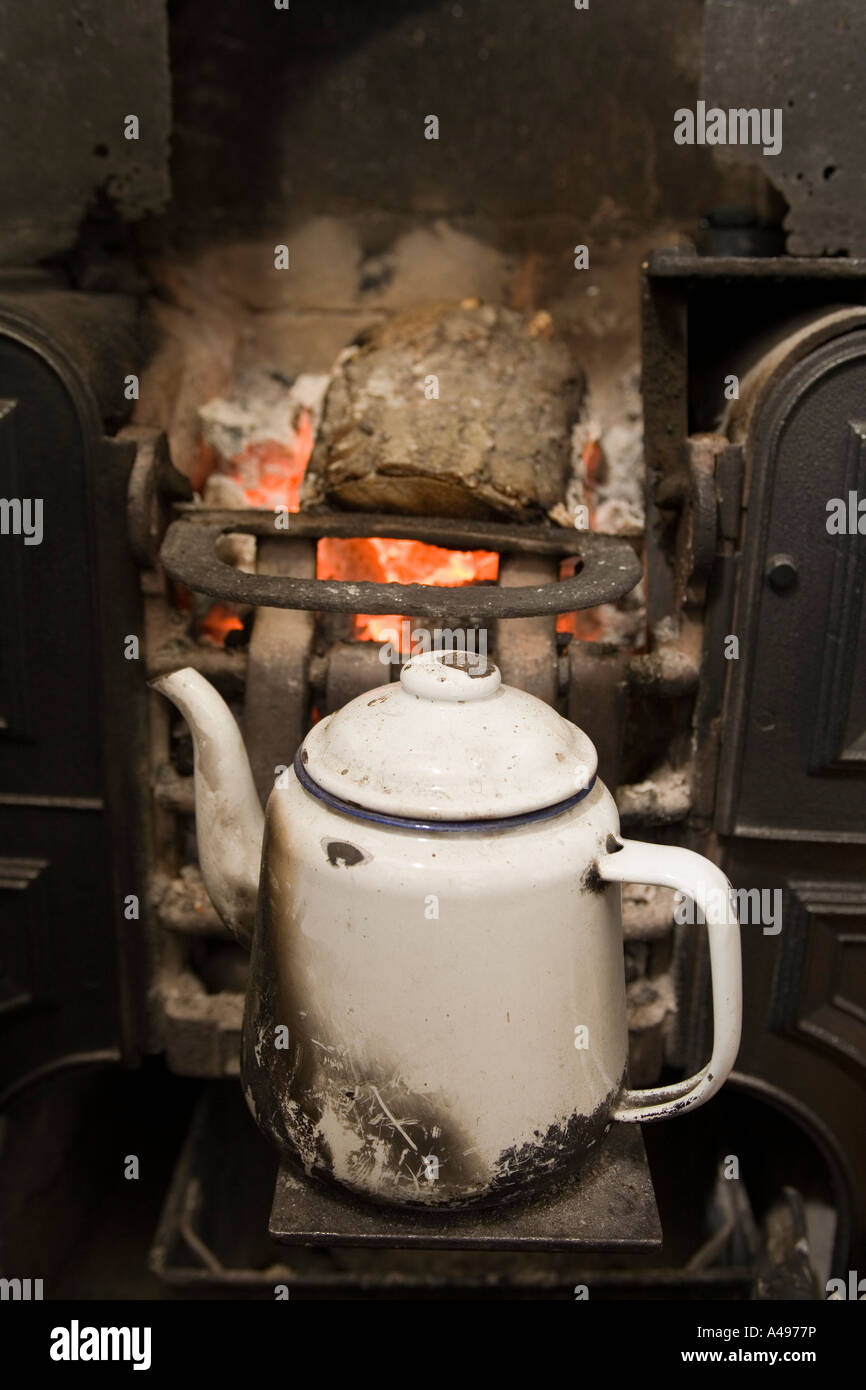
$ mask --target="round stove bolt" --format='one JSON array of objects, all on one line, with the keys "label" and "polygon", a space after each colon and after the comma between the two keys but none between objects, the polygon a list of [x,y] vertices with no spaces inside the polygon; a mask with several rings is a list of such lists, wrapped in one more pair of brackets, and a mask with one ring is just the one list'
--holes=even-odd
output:
[{"label": "round stove bolt", "polygon": [[788,554],[780,553],[772,556],[768,561],[765,572],[768,583],[777,592],[786,592],[792,589],[796,583],[798,572],[795,558]]}]

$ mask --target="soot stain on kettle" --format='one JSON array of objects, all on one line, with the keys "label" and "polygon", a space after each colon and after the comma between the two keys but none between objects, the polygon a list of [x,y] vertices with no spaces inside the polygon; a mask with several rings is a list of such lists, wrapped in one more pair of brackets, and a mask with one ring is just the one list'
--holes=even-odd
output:
[{"label": "soot stain on kettle", "polygon": [[325,837],[321,842],[330,866],[348,868],[369,862],[370,856],[356,846],[348,842],[332,840]]},{"label": "soot stain on kettle", "polygon": [[454,1155],[461,1151],[457,1136],[447,1132],[439,1121],[438,1108],[431,1098],[409,1094],[399,1077],[377,1077],[376,1083],[368,1078],[355,1084],[346,1105],[347,1092],[329,1095],[317,1127],[326,1149],[330,1171],[345,1184],[371,1199],[426,1207],[449,1202],[455,1188]]},{"label": "soot stain on kettle", "polygon": [[407,1207],[453,1210],[515,1204],[548,1195],[564,1181],[571,1181],[610,1128],[611,1108],[625,1083],[625,1074],[590,1115],[575,1114],[536,1132],[532,1140],[502,1151],[493,1165],[483,1159],[468,1137],[460,1134],[448,1120],[440,1098],[409,1091],[401,1077],[378,1068],[359,1067],[345,1048],[328,1049],[327,1055],[317,1052],[315,1077],[309,1079],[299,1108],[312,1121],[316,1158],[304,1165],[311,1176],[337,1183],[368,1200]]},{"label": "soot stain on kettle", "polygon": [[411,1093],[399,1075],[387,1075],[380,1067],[372,1068],[376,1080],[345,1047],[326,1047],[316,1055],[316,1064],[303,1089],[292,1087],[297,1100],[288,1127],[294,1131],[292,1148],[308,1176],[330,1185],[334,1183],[368,1201],[422,1209],[463,1207],[483,1194],[484,1180],[468,1140],[441,1116],[441,1098]]},{"label": "soot stain on kettle", "polygon": [[537,1131],[531,1141],[503,1150],[493,1164],[483,1159],[468,1136],[454,1126],[442,1097],[411,1092],[399,1074],[359,1058],[349,1046],[323,1043],[313,1047],[295,1040],[295,1047],[281,1058],[268,1046],[264,1074],[258,1071],[246,1096],[253,1112],[292,1165],[303,1171],[309,1180],[351,1192],[368,1202],[430,1211],[506,1206],[550,1196],[561,1183],[572,1180],[610,1127],[610,1112],[625,1078],[590,1115],[576,1115]]},{"label": "soot stain on kettle", "polygon": [[[366,1201],[427,1209],[463,1206],[484,1190],[489,1177],[471,1148],[471,1140],[454,1124],[443,1095],[409,1088],[398,1067],[371,1056],[340,1028],[334,1033],[329,1019],[309,1013],[309,1004],[298,995],[295,977],[280,976],[269,904],[265,904],[254,955],[254,968],[243,1033],[242,1076],[248,1104],[258,1122],[291,1164],[313,1181],[348,1190]],[[280,1050],[274,1046],[274,1019],[286,1022],[290,1045]]]},{"label": "soot stain on kettle", "polygon": [[582,889],[589,894],[598,895],[603,895],[610,886],[610,883],[601,877],[596,864],[592,862],[584,872],[580,880]]},{"label": "soot stain on kettle", "polygon": [[563,1180],[574,1176],[609,1129],[611,1110],[625,1083],[625,1071],[620,1081],[590,1115],[574,1114],[565,1122],[550,1125],[544,1133],[537,1131],[534,1140],[504,1151],[499,1157],[496,1166],[496,1176],[490,1188],[490,1200],[506,1204],[542,1194]]},{"label": "soot stain on kettle", "polygon": [[[398,1062],[375,1055],[341,1024],[335,1029],[329,1016],[314,1016],[294,971],[282,972],[271,903],[264,901],[254,949],[243,1036],[242,1079],[248,1103],[259,1124],[295,1168],[315,1182],[348,1190],[366,1201],[431,1211],[486,1207],[532,1199],[571,1179],[587,1154],[594,1154],[608,1124],[618,1087],[591,1113],[540,1125],[532,1138],[492,1154],[479,1153],[473,1133],[457,1123],[446,1092],[408,1085]],[[277,1020],[288,1028],[288,1047],[274,1046],[274,1025]]]},{"label": "soot stain on kettle", "polygon": [[[592,861],[581,877],[581,887],[588,893],[600,895],[612,886],[612,881],[603,879],[597,867],[597,863]],[[608,834],[605,843],[604,852],[608,854],[616,853],[624,848],[623,844],[612,834]]]}]

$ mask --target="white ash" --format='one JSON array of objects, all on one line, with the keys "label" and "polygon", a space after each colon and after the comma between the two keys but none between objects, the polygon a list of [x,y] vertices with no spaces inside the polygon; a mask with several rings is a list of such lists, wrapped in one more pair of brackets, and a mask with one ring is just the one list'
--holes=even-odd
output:
[{"label": "white ash", "polygon": [[666,936],[672,930],[676,901],[675,890],[663,886],[631,884],[623,885],[622,896],[623,930],[628,941],[649,942]]},{"label": "white ash", "polygon": [[212,473],[205,483],[202,495],[204,504],[210,507],[233,510],[248,505],[246,499],[243,486],[236,478],[224,473]]},{"label": "white ash", "polygon": [[640,820],[648,824],[664,824],[685,818],[691,806],[690,781],[685,771],[665,766],[659,769],[654,776],[640,783],[622,786],[617,790],[616,801],[622,820]]},{"label": "white ash", "polygon": [[674,643],[679,638],[681,629],[681,622],[678,615],[666,615],[652,628],[652,650]]},{"label": "white ash", "polygon": [[617,602],[599,606],[594,612],[602,625],[603,640],[624,649],[642,648],[644,644],[645,600],[643,579],[633,589]]},{"label": "white ash", "polygon": [[[566,495],[566,505],[573,516],[581,505],[590,508],[592,530],[604,534],[640,537],[645,528],[643,441],[639,367],[634,365],[603,389],[590,375],[586,416],[574,428],[572,434],[572,479]],[[602,452],[597,477],[587,478],[583,454],[589,443],[596,443]]]},{"label": "white ash", "polygon": [[626,992],[629,1031],[639,1032],[656,1027],[663,1022],[666,1016],[676,1011],[676,1002],[672,982],[668,974],[651,978],[644,977],[637,979],[628,985]]},{"label": "white ash", "polygon": [[[549,511],[550,520],[567,525],[588,512],[590,529],[595,533],[627,537],[643,537],[645,524],[643,440],[639,366],[633,366],[614,377],[589,374],[587,412],[573,428],[571,439],[571,478],[564,503]],[[645,602],[643,581],[618,602],[593,610],[601,625],[603,639],[623,648],[644,647]],[[595,477],[588,478],[583,455],[591,443],[598,445],[601,455]]]},{"label": "white ash", "polygon": [[297,407],[304,409],[310,414],[314,433],[320,421],[325,397],[331,377],[331,373],[301,373],[296,378],[290,390],[290,398]]},{"label": "white ash", "polygon": [[232,397],[216,397],[198,409],[203,439],[215,452],[222,463],[230,463],[250,444],[272,440],[292,444],[300,410],[310,413],[314,432],[317,427],[325,394],[330,378],[328,374],[302,373],[291,383],[280,374],[259,369],[249,369],[238,374]]}]

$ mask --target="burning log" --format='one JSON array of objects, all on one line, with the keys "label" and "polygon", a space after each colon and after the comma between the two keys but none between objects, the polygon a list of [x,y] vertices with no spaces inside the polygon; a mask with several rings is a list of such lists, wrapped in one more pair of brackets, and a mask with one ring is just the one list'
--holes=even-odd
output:
[{"label": "burning log", "polygon": [[508,309],[468,304],[460,306],[435,305],[409,312],[373,329],[340,359],[325,400],[322,421],[300,495],[302,508],[330,502],[350,508],[414,514],[485,517],[504,515],[526,521],[538,519],[563,500],[569,477],[571,431],[579,416],[585,381],[565,344],[551,336],[549,320],[532,319]]}]

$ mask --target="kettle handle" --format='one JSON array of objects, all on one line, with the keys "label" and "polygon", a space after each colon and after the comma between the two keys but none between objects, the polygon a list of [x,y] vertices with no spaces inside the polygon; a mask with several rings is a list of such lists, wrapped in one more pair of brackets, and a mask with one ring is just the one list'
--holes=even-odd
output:
[{"label": "kettle handle", "polygon": [[720,869],[703,856],[683,848],[622,839],[613,851],[599,857],[596,867],[601,879],[612,882],[629,882],[672,887],[688,895],[703,912],[707,923],[711,967],[714,1029],[711,1059],[698,1073],[682,1081],[661,1088],[624,1091],[611,1116],[615,1121],[642,1122],[666,1118],[704,1103],[721,1087],[732,1069],[739,1048],[742,1019],[742,975],[739,925],[730,883]]}]

